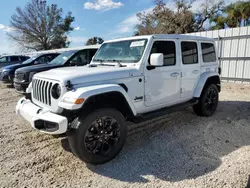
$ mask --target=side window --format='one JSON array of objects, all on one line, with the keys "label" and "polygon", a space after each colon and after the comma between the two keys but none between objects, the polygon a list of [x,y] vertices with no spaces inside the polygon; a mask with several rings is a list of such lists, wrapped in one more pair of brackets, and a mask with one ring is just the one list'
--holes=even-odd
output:
[{"label": "side window", "polygon": [[184,64],[194,64],[198,63],[198,52],[197,43],[195,42],[181,42],[182,58],[183,65]]},{"label": "side window", "polygon": [[202,51],[203,62],[205,63],[208,62],[212,62],[216,61],[216,56],[214,44],[210,43],[201,43]]},{"label": "side window", "polygon": [[90,62],[97,51],[97,49],[93,49],[89,50],[89,57],[88,61],[90,61],[87,63],[91,63]]},{"label": "side window", "polygon": [[18,56],[11,56],[10,58],[11,62],[15,61],[19,61],[19,60]]},{"label": "side window", "polygon": [[162,53],[164,56],[164,66],[168,66],[175,65],[176,63],[176,51],[175,42],[171,41],[157,41],[153,44],[150,55],[154,53]]},{"label": "side window", "polygon": [[4,63],[7,62],[7,57],[4,57],[0,58],[0,63]]},{"label": "side window", "polygon": [[20,56],[21,61],[25,61],[30,58],[24,56]]},{"label": "side window", "polygon": [[77,54],[71,61],[71,64],[76,65],[82,65],[80,66],[88,64],[87,57],[87,50],[83,50],[85,51],[82,51],[78,53]]},{"label": "side window", "polygon": [[50,62],[56,57],[58,56],[55,54],[50,54],[52,55],[48,55],[47,58],[46,63]]},{"label": "side window", "polygon": [[47,59],[46,56],[43,56],[41,57],[36,60],[35,60],[34,64],[43,64],[47,62],[46,59]]}]

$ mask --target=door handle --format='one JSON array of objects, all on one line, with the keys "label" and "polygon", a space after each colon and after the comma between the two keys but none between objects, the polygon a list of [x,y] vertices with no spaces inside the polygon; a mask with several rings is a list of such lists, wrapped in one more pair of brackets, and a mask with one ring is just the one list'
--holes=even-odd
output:
[{"label": "door handle", "polygon": [[196,74],[200,73],[199,72],[199,70],[195,70],[191,73]]},{"label": "door handle", "polygon": [[212,69],[208,68],[207,67],[206,71],[210,71]]},{"label": "door handle", "polygon": [[177,72],[173,72],[175,73],[171,73],[170,76],[173,77],[178,77],[179,75],[179,73]]}]

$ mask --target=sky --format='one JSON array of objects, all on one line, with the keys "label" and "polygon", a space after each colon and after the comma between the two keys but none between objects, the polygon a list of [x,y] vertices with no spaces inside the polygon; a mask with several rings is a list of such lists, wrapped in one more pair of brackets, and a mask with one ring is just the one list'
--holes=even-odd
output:
[{"label": "sky", "polygon": [[[75,18],[75,22],[73,22],[74,31],[69,34],[68,38],[71,43],[69,47],[77,47],[82,46],[86,43],[87,39],[96,36],[101,37],[105,40],[130,36],[133,35],[135,26],[138,22],[136,14],[144,11],[148,12],[152,10],[154,6],[153,0],[47,0],[47,4],[57,4],[61,8],[62,8],[65,14],[70,11]],[[23,8],[30,0],[8,0],[1,2],[0,21],[0,54],[5,53],[12,53],[19,52],[19,50],[13,42],[6,36],[6,32],[11,32],[11,28],[9,27],[10,19],[17,6]],[[205,0],[196,0],[193,6],[193,10],[198,11],[200,6]],[[172,0],[165,0],[169,8],[173,9],[174,7]],[[226,3],[229,3],[237,0],[226,0]]]}]

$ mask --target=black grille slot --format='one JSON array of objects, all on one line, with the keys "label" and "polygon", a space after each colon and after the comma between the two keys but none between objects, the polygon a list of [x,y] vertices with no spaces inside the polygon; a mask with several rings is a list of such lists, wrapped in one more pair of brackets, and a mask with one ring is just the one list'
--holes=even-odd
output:
[{"label": "black grille slot", "polygon": [[32,83],[33,91],[33,98],[40,102],[41,102],[47,105],[51,105],[51,94],[52,84],[53,86],[52,82],[51,82],[37,79],[33,79]]}]

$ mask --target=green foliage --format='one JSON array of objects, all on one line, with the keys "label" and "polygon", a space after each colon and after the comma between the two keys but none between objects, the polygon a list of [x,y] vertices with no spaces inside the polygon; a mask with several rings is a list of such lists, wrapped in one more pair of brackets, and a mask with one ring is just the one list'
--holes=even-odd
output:
[{"label": "green foliage", "polygon": [[145,12],[137,14],[140,23],[136,25],[136,31],[135,35],[139,35],[158,34],[166,33],[171,34],[176,33],[178,34],[191,32],[193,31],[193,27],[194,21],[192,12],[188,9],[191,7],[184,2],[186,1],[176,1],[178,5],[177,9],[179,9],[175,12],[171,10],[170,10],[162,0],[157,0],[156,2],[156,6],[153,10],[153,11],[149,13],[145,13]]},{"label": "green foliage", "polygon": [[88,41],[86,43],[86,45],[93,45],[97,44],[101,44],[105,41],[100,37],[95,37],[88,39]]},{"label": "green foliage", "polygon": [[225,23],[229,28],[244,26],[249,26],[250,24],[249,17],[250,19],[250,2],[241,1],[237,1],[239,2],[233,3],[225,7],[223,11],[224,15],[215,17],[211,20],[217,24],[211,29],[221,29],[225,28]]},{"label": "green foliage", "polygon": [[56,4],[47,5],[46,1],[40,0],[31,0],[23,10],[19,7],[16,8],[16,12],[12,15],[10,24],[12,28],[14,28],[13,32],[8,33],[9,37],[19,44],[23,49],[28,50],[37,50],[35,51],[54,49],[68,47],[69,43],[67,39],[67,34],[74,29],[70,26],[75,19],[70,12],[63,18],[63,11],[60,7],[59,9]]},{"label": "green foliage", "polygon": [[[163,0],[155,0],[156,5],[152,12],[146,13],[145,12],[137,14],[139,22],[136,26],[136,30],[135,35],[160,34],[170,34],[174,33],[178,34],[183,33],[187,33],[197,31],[201,31],[207,29],[223,29],[227,26],[232,28],[233,27],[247,26],[250,25],[250,1],[238,1],[235,3],[225,6],[224,0],[204,0],[204,2],[201,6],[198,12],[191,12],[192,4],[195,0],[174,0],[176,6],[176,10],[170,10],[166,5]],[[211,25],[210,28],[204,28],[204,23],[209,21]]]}]

